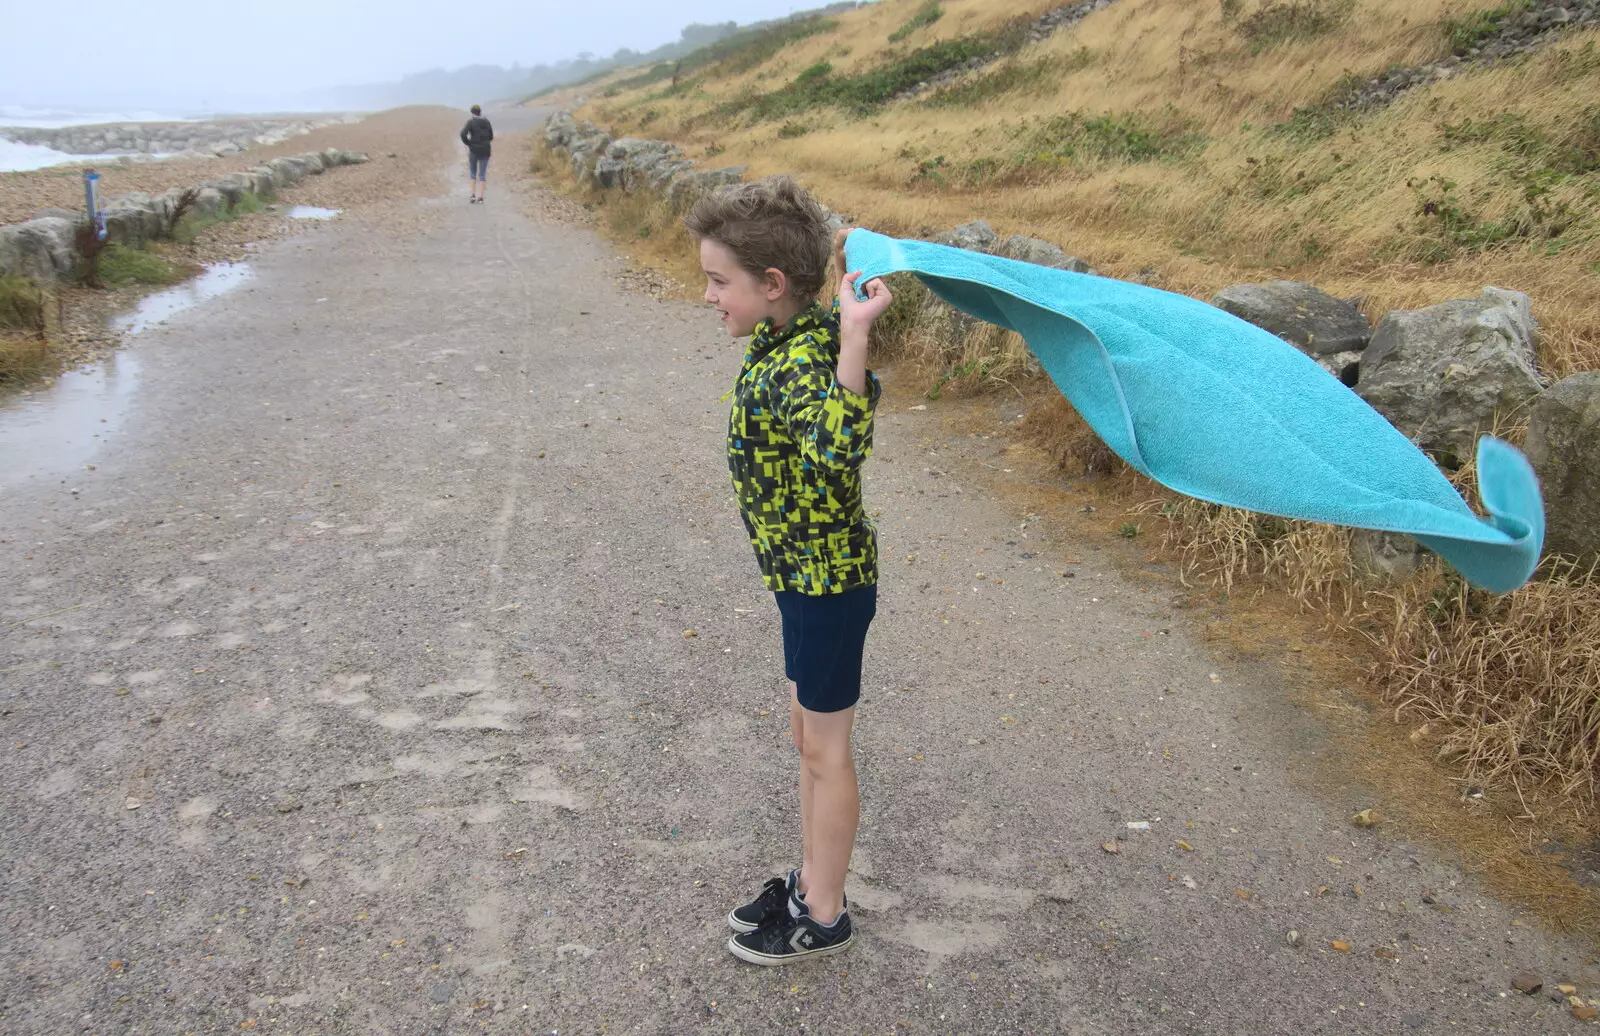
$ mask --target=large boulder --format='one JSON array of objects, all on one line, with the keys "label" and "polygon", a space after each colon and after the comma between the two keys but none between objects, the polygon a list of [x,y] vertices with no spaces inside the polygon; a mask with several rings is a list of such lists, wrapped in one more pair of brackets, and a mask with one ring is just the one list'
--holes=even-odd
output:
[{"label": "large boulder", "polygon": [[271,159],[265,165],[272,170],[274,187],[281,187],[293,185],[303,178],[307,173],[305,164],[295,158],[285,156]]},{"label": "large boulder", "polygon": [[273,195],[275,182],[271,169],[263,167],[254,167],[239,175],[250,177],[250,185],[249,189],[262,198]]},{"label": "large boulder", "polygon": [[592,176],[596,185],[605,189],[620,187],[626,165],[624,161],[607,154],[601,157],[595,162]]},{"label": "large boulder", "polygon": [[707,170],[686,170],[675,177],[666,189],[665,197],[670,206],[677,211],[685,211],[702,197],[720,187],[741,182],[746,167],[741,166]]},{"label": "large boulder", "polygon": [[247,188],[239,180],[230,176],[208,181],[204,184],[202,189],[212,191],[221,195],[224,201],[224,207],[230,211],[240,202]]},{"label": "large boulder", "polygon": [[163,236],[165,229],[164,216],[147,193],[134,192],[112,199],[107,205],[104,212],[105,225],[109,239],[128,246],[137,246],[148,240]]},{"label": "large boulder", "polygon": [[1351,534],[1350,551],[1352,563],[1358,575],[1363,581],[1380,584],[1392,584],[1402,582],[1416,572],[1427,552],[1418,541],[1406,534],[1356,528]]},{"label": "large boulder", "polygon": [[277,176],[269,166],[262,165],[249,168],[247,172],[255,178],[257,185],[257,193],[264,197],[271,196],[275,191],[277,184]]},{"label": "large boulder", "polygon": [[647,185],[649,189],[659,192],[664,191],[667,187],[680,173],[693,168],[693,162],[679,158],[663,161],[649,172]]},{"label": "large boulder", "polygon": [[546,123],[544,133],[545,144],[552,148],[567,148],[576,134],[576,123],[570,112],[563,111],[551,116]]},{"label": "large boulder", "polygon": [[1232,285],[1217,293],[1211,301],[1213,305],[1273,333],[1314,358],[1364,350],[1373,334],[1362,312],[1354,304],[1339,299],[1307,283],[1279,280],[1262,283]]},{"label": "large boulder", "polygon": [[660,169],[681,161],[681,153],[673,146],[659,142],[650,142],[658,147],[635,150],[623,160],[625,166],[622,177],[622,187],[631,191],[649,187]]},{"label": "large boulder", "polygon": [[1541,395],[1532,407],[1525,447],[1526,454],[1539,476],[1545,501],[1547,528],[1545,544],[1548,552],[1576,556],[1585,567],[1600,561],[1600,372],[1585,372],[1566,377]]},{"label": "large boulder", "polygon": [[77,226],[77,220],[60,217],[47,217],[0,227],[0,275],[20,276],[46,282],[70,276],[75,264],[74,240]]},{"label": "large boulder", "polygon": [[678,156],[679,152],[674,146],[662,141],[637,138],[622,138],[613,141],[606,150],[605,157],[595,164],[595,180],[601,187],[621,187],[630,191],[648,184],[650,175],[657,166]]},{"label": "large boulder", "polygon": [[1000,238],[987,221],[977,220],[956,227],[936,235],[931,240],[935,243],[947,245],[968,250],[989,253],[994,252],[1000,243]]},{"label": "large boulder", "polygon": [[605,154],[611,143],[611,138],[604,133],[574,141],[569,152],[571,159],[575,178],[582,180],[591,176],[597,163]]},{"label": "large boulder", "polygon": [[1527,294],[1486,286],[1478,299],[1455,300],[1418,310],[1392,311],[1383,318],[1361,356],[1358,394],[1419,445],[1452,465],[1472,457],[1478,436],[1491,430],[1497,413],[1509,416],[1541,391],[1534,367],[1536,326]]},{"label": "large boulder", "polygon": [[1091,266],[1078,257],[1069,255],[1056,245],[1038,238],[1021,235],[1009,236],[995,248],[995,253],[1005,257],[1042,266],[1082,273],[1093,273]]},{"label": "large boulder", "polygon": [[210,216],[216,215],[227,209],[228,205],[226,197],[213,187],[203,187],[198,191],[195,203],[195,208],[201,215]]}]

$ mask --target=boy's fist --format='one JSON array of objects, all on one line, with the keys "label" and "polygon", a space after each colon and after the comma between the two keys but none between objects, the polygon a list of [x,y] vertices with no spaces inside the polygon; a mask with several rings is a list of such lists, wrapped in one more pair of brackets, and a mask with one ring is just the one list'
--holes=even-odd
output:
[{"label": "boy's fist", "polygon": [[875,278],[865,284],[866,300],[857,300],[855,285],[861,274],[857,271],[843,276],[839,290],[841,329],[867,329],[888,307],[892,301],[892,294],[881,278]]}]

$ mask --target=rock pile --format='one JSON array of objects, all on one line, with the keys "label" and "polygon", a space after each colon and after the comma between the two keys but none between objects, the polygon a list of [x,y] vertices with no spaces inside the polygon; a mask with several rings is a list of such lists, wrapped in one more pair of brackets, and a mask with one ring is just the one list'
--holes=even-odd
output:
[{"label": "rock pile", "polygon": [[[1077,0],[1052,9],[1039,16],[1024,30],[1027,44],[1042,42],[1053,34],[1076,24],[1091,14],[1111,5],[1116,0]],[[946,85],[967,74],[1005,57],[1012,50],[1002,49],[986,56],[975,56],[956,68],[948,69],[896,95],[895,100],[911,98]]]},{"label": "rock pile", "polygon": [[135,155],[228,156],[254,147],[274,144],[323,126],[353,123],[361,117],[340,115],[334,117],[105,124],[42,128],[0,126],[0,137],[20,143],[47,147],[60,152],[77,155],[131,154]]},{"label": "rock pile", "polygon": [[1402,93],[1447,79],[1474,66],[1498,61],[1538,49],[1557,41],[1567,29],[1600,24],[1600,0],[1542,0],[1530,10],[1507,19],[1494,33],[1477,44],[1440,61],[1408,68],[1395,69],[1356,85],[1323,107],[1332,111],[1353,111],[1385,106]]},{"label": "rock pile", "polygon": [[569,112],[561,112],[547,120],[544,132],[545,145],[569,155],[574,177],[603,189],[648,190],[661,193],[676,210],[683,211],[702,195],[720,185],[740,182],[746,167],[731,167],[709,170],[697,170],[675,145],[662,141],[633,138],[615,139],[591,122],[576,122]]},{"label": "rock pile", "polygon": [[[78,261],[75,245],[76,232],[83,221],[83,215],[53,211],[23,223],[0,226],[0,275],[22,276],[45,283],[70,278]],[[367,162],[366,154],[331,148],[297,156],[276,158],[245,171],[232,173],[200,185],[194,208],[204,216],[231,209],[249,192],[265,197],[304,178],[334,167]],[[157,196],[136,192],[109,199],[104,214],[109,240],[134,246],[166,235],[182,190],[175,188]]]}]

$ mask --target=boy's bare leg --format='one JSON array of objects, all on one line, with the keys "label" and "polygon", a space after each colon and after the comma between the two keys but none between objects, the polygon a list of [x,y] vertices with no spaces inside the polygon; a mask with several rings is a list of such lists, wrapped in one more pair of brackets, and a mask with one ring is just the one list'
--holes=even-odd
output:
[{"label": "boy's bare leg", "polygon": [[[859,821],[859,794],[851,747],[854,707],[836,712],[822,713],[801,709],[801,722],[795,729],[801,730],[803,826],[806,848],[799,884],[811,917],[821,925],[831,925],[843,910],[845,881]],[[810,809],[805,808],[806,782],[810,781]]]},{"label": "boy's bare leg", "polygon": [[791,681],[791,731],[800,762],[799,789],[801,808],[802,841],[803,845],[802,864],[797,882],[797,889],[803,898],[809,890],[807,883],[807,873],[813,864],[813,822],[814,782],[804,762],[805,752],[805,711],[798,702],[796,685]]}]

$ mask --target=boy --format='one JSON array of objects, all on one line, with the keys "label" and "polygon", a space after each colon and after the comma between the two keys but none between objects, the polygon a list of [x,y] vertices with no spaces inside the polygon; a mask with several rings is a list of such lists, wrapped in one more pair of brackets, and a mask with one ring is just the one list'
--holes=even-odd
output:
[{"label": "boy", "polygon": [[471,106],[471,116],[461,130],[460,139],[469,149],[469,177],[471,184],[468,203],[480,203],[485,200],[487,171],[493,136],[492,124],[482,116],[481,106],[475,104]]},{"label": "boy", "polygon": [[724,188],[696,204],[684,222],[699,241],[706,295],[731,337],[750,337],[730,413],[728,458],[741,513],[768,589],[774,591],[782,621],[786,674],[791,682],[790,725],[800,760],[802,865],[784,878],[772,878],[757,899],[730,912],[730,951],[745,961],[768,966],[843,951],[854,939],[843,890],[859,817],[859,796],[850,743],[865,638],[876,609],[877,562],[875,532],[861,505],[860,468],[871,451],[873,412],[881,387],[866,366],[868,330],[892,299],[881,280],[870,281],[865,302],[855,299],[856,274],[844,274],[844,229],[833,240],[839,298],[827,309],[815,299],[825,282],[829,246],[822,208],[788,176]]}]

